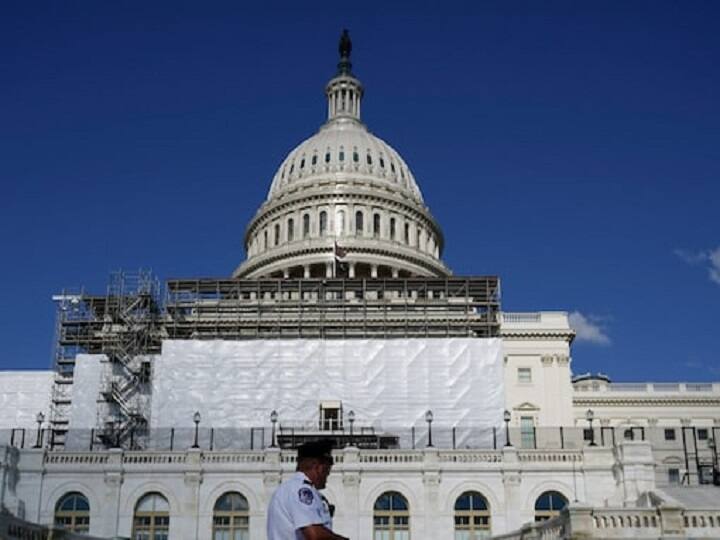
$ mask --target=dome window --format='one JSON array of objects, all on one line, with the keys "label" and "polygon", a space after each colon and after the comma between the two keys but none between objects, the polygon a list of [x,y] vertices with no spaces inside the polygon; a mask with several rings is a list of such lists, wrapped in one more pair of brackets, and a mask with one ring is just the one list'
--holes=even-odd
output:
[{"label": "dome window", "polygon": [[328,150],[325,155],[325,163],[329,163],[331,158],[331,154]]},{"label": "dome window", "polygon": [[293,218],[289,218],[287,222],[287,238],[288,242],[292,242],[294,239],[294,220]]},{"label": "dome window", "polygon": [[344,151],[341,149],[339,152],[339,161],[342,162],[344,161],[344,156],[345,158]]},{"label": "dome window", "polygon": [[280,240],[280,225],[275,223],[274,228],[274,245],[278,247]]},{"label": "dome window", "polygon": [[391,163],[391,172],[394,173],[396,172],[394,163],[392,161]]},{"label": "dome window", "polygon": [[357,163],[358,161],[359,163],[359,155],[356,150],[355,152],[354,150],[353,155],[353,162]]},{"label": "dome window", "polygon": [[313,166],[317,164],[317,155],[313,155],[312,158],[312,162],[311,162]]},{"label": "dome window", "polygon": [[363,214],[361,211],[357,211],[355,215],[355,229],[356,235],[362,235],[364,226],[363,219]]},{"label": "dome window", "polygon": [[372,165],[372,158],[370,154],[368,153],[366,157],[367,163],[368,165]]},{"label": "dome window", "polygon": [[325,211],[321,211],[319,215],[319,230],[320,236],[325,236],[327,233],[327,212]]},{"label": "dome window", "polygon": [[306,214],[303,215],[303,238],[308,238],[310,235],[310,215],[306,213]]},{"label": "dome window", "polygon": [[379,213],[375,213],[373,216],[373,235],[375,238],[379,238],[380,236],[381,222],[381,218]]},{"label": "dome window", "polygon": [[303,158],[300,163],[300,169],[303,169],[305,165],[305,158]]},{"label": "dome window", "polygon": [[405,244],[409,245],[410,243],[410,227],[408,223],[405,223],[404,228],[404,240]]},{"label": "dome window", "polygon": [[394,217],[390,219],[390,238],[391,240],[395,240],[396,236],[396,220]]},{"label": "dome window", "polygon": [[383,168],[385,167],[385,165],[383,157],[380,157],[379,160],[380,167]]},{"label": "dome window", "polygon": [[294,170],[294,163],[293,163],[290,168],[289,173],[290,174],[292,174]]}]

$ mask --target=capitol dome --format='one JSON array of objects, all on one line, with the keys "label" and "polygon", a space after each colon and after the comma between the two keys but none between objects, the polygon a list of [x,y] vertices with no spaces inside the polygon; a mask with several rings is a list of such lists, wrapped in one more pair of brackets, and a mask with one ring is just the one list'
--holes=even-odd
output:
[{"label": "capitol dome", "polygon": [[443,246],[442,231],[423,202],[422,194],[408,165],[391,146],[371,133],[361,120],[360,107],[364,91],[361,82],[352,74],[350,59],[351,44],[346,31],[340,41],[340,61],[337,74],[327,83],[328,119],[318,132],[301,143],[287,155],[274,176],[266,199],[248,226],[245,235],[246,260],[235,270],[232,277],[253,279],[272,277],[282,278],[373,277],[440,277],[449,275],[450,271],[440,259]]}]

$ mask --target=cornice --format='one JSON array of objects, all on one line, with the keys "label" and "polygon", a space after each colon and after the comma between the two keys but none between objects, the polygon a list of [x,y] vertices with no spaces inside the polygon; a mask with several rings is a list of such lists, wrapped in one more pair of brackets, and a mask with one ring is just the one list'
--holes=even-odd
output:
[{"label": "cornice", "polygon": [[579,407],[596,406],[619,407],[632,407],[665,406],[669,407],[676,406],[685,406],[702,407],[713,406],[720,407],[720,397],[709,397],[705,398],[692,396],[684,397],[619,397],[605,396],[596,398],[592,397],[573,397],[573,405]]}]

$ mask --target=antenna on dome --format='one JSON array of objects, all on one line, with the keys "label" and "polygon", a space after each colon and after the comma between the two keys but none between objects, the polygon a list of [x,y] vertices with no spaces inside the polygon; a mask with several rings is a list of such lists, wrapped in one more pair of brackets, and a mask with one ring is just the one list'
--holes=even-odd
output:
[{"label": "antenna on dome", "polygon": [[350,57],[352,49],[352,42],[350,38],[348,30],[344,29],[339,41],[339,49],[340,61],[338,64],[338,75],[351,75],[351,71],[352,65],[350,61]]}]

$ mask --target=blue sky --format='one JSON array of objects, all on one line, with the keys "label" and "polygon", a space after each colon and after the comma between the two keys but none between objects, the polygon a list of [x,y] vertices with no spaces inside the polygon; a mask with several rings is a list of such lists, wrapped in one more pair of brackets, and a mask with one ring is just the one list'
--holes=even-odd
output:
[{"label": "blue sky", "polygon": [[243,229],[263,199],[275,170],[286,154],[325,120],[324,84],[335,72],[338,33],[347,26],[353,39],[353,69],[366,86],[362,116],[372,131],[395,147],[408,162],[446,236],[445,260],[457,275],[497,274],[502,278],[505,311],[567,310],[581,333],[573,348],[573,371],[603,371],[616,380],[720,380],[720,69],[719,2],[626,2],[535,2],[349,3],[306,3],[76,2],[4,3],[0,16],[0,237],[3,247],[0,369],[47,368],[51,361],[55,309],[49,297],[69,286],[103,293],[110,270],[150,268],[161,277],[227,276],[243,258]]}]

